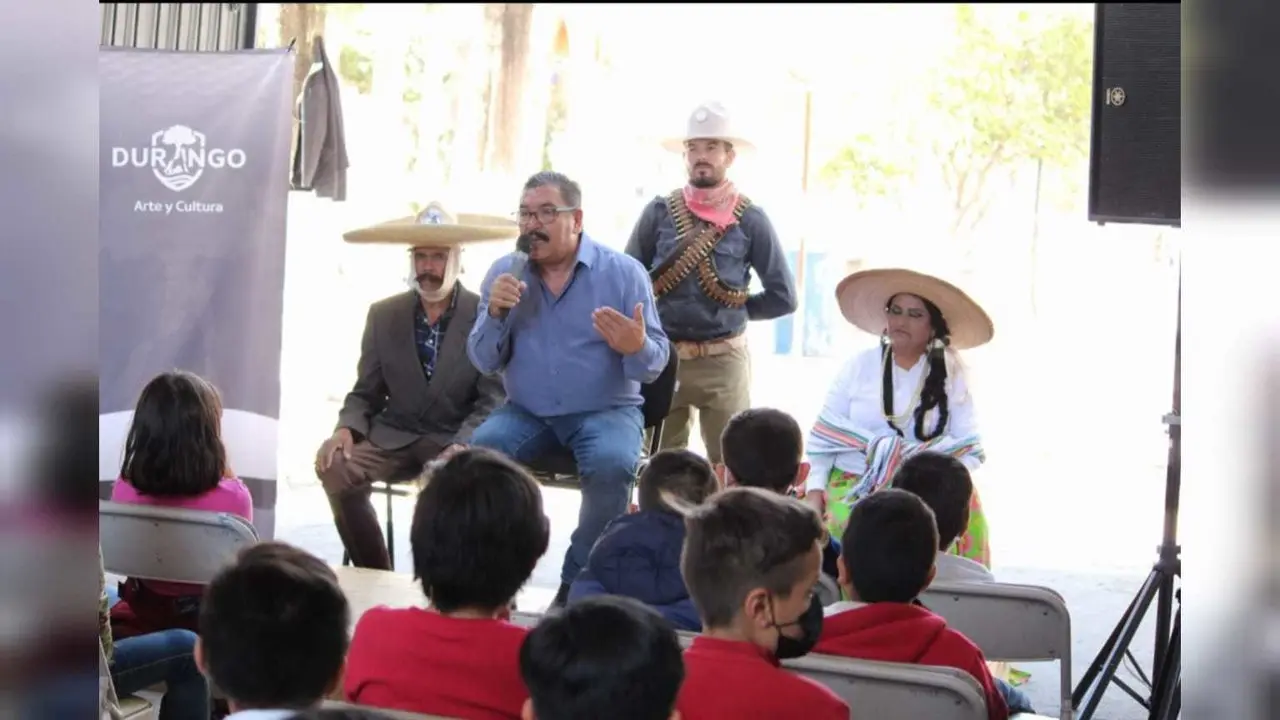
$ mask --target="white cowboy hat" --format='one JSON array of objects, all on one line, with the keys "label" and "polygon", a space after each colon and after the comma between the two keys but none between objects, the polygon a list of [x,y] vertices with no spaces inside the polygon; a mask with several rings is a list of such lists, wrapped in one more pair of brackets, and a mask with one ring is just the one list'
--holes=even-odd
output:
[{"label": "white cowboy hat", "polygon": [[514,239],[520,234],[516,221],[498,216],[475,214],[450,214],[439,202],[432,202],[416,215],[398,219],[346,232],[343,237],[346,242],[356,244],[388,244],[414,247],[433,246],[454,246],[481,242]]},{"label": "white cowboy hat", "polygon": [[848,276],[837,285],[836,295],[842,314],[851,324],[868,333],[879,336],[886,328],[886,306],[896,294],[906,293],[918,296],[934,304],[941,312],[951,333],[950,347],[961,350],[977,347],[991,341],[995,329],[990,318],[980,305],[959,288],[937,277],[902,268],[861,270]]},{"label": "white cowboy hat", "polygon": [[662,141],[662,146],[672,152],[683,152],[687,141],[695,139],[716,139],[730,143],[737,150],[751,149],[755,146],[741,135],[736,133],[727,110],[720,102],[708,102],[697,107],[689,118],[685,136],[668,138]]}]

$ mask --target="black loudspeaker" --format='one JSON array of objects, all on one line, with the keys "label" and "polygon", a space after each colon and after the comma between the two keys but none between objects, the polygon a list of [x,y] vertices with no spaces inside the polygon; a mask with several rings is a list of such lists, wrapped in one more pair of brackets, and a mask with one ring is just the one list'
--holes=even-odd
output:
[{"label": "black loudspeaker", "polygon": [[1181,8],[1179,3],[1096,3],[1092,125],[1088,219],[1099,223],[1120,222],[1180,226],[1181,192]]}]

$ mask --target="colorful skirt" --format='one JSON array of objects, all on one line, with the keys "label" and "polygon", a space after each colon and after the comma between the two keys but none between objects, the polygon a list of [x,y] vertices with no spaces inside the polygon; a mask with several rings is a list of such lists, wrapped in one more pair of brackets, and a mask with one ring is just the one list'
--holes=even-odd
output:
[{"label": "colorful skirt", "polygon": [[[975,561],[990,569],[991,559],[988,528],[976,485],[970,503],[970,517],[967,529],[950,549],[950,553]],[[828,479],[826,490],[827,526],[833,537],[840,538],[848,522],[852,504],[861,498],[847,498],[851,489],[859,483],[859,476],[833,467]]]}]

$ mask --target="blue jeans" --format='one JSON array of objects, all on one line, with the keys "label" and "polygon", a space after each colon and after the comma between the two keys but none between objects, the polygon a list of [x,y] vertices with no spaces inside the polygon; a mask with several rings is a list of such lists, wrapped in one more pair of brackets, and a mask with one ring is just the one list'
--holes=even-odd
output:
[{"label": "blue jeans", "polygon": [[165,683],[167,688],[162,699],[159,720],[208,720],[211,713],[211,701],[208,683],[194,663],[195,633],[181,629],[172,629],[114,641],[111,668],[112,680],[119,698],[131,694],[161,682]]},{"label": "blue jeans", "polygon": [[563,583],[571,583],[586,564],[589,553],[596,540],[610,522],[626,512],[643,440],[643,419],[639,408],[631,406],[593,412],[545,418],[539,418],[510,402],[491,413],[473,433],[471,445],[496,450],[521,463],[530,463],[562,447],[572,450],[580,476],[582,495],[578,524],[565,557],[561,577]]},{"label": "blue jeans", "polygon": [[1021,690],[1013,686],[1001,678],[997,677],[993,679],[998,690],[1004,698],[1010,714],[1025,713],[1036,714],[1028,696]]}]

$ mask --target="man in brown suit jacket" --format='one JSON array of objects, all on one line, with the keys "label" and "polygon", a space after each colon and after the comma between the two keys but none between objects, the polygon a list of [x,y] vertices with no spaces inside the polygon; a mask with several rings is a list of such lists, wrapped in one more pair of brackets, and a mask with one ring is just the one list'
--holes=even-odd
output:
[{"label": "man in brown suit jacket", "polygon": [[472,433],[505,398],[500,378],[481,375],[467,357],[466,342],[476,318],[479,297],[456,281],[463,243],[512,238],[518,234],[514,222],[489,216],[451,216],[437,203],[417,215],[345,234],[347,242],[406,245],[411,251],[410,290],[374,303],[368,312],[354,387],[345,399],[334,434],[322,444],[316,459],[317,474],[328,495],[339,534],[354,566],[390,570],[392,562],[370,498],[372,481],[398,482],[415,478],[432,459],[446,458],[467,445]]}]

